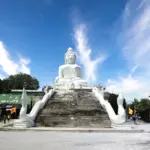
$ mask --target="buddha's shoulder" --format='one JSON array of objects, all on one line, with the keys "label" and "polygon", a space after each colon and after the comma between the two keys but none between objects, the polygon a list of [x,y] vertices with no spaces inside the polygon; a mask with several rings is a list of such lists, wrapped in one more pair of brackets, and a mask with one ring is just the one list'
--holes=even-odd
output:
[{"label": "buddha's shoulder", "polygon": [[66,65],[63,65],[59,66],[59,69],[62,69],[66,67]]},{"label": "buddha's shoulder", "polygon": [[74,67],[78,69],[80,69],[82,68],[78,65],[76,63]]},{"label": "buddha's shoulder", "polygon": [[60,69],[69,68],[80,68],[80,66],[76,64],[70,64],[72,65],[68,64],[65,64],[67,65],[62,65],[58,68]]}]

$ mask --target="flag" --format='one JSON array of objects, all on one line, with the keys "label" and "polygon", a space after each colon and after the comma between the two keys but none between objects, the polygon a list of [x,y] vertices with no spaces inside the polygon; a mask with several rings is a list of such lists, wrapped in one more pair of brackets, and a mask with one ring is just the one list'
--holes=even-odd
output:
[{"label": "flag", "polygon": [[12,105],[7,105],[6,107],[6,111],[11,111],[12,107]]},{"label": "flag", "polygon": [[16,113],[16,107],[15,107],[11,109],[11,114]]},{"label": "flag", "polygon": [[133,110],[129,107],[129,112],[128,112],[131,116],[133,114]]}]

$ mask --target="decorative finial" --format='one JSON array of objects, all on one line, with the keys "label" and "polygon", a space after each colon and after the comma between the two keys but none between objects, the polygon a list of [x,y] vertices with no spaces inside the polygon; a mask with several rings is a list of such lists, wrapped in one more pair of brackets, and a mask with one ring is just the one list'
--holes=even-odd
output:
[{"label": "decorative finial", "polygon": [[74,53],[72,48],[70,46],[67,50],[66,54],[74,54],[75,56],[75,53]]},{"label": "decorative finial", "polygon": [[72,51],[72,48],[70,46],[67,50],[67,52]]}]

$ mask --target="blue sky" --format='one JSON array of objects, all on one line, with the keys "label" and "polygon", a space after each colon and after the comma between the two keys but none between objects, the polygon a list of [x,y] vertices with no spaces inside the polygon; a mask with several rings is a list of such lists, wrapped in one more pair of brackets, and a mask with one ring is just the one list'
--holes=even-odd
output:
[{"label": "blue sky", "polygon": [[90,85],[101,83],[105,85],[109,91],[118,93],[121,92],[130,100],[134,97],[147,97],[150,93],[149,81],[150,73],[150,55],[150,42],[149,38],[150,32],[150,0],[67,0],[15,0],[11,1],[7,0],[0,0],[0,78],[4,78],[11,74],[22,72],[28,73],[39,79],[41,87],[46,84],[53,84],[56,76],[58,75],[58,67],[64,63],[64,54],[68,47],[72,47],[77,54],[77,63],[83,67],[84,78],[88,80]]}]

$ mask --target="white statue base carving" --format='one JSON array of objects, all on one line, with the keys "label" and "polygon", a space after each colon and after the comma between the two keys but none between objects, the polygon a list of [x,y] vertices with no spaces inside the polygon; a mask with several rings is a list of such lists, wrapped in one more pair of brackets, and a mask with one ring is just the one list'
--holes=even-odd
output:
[{"label": "white statue base carving", "polygon": [[47,101],[52,96],[54,92],[54,89],[52,89],[47,93],[43,96],[42,100],[41,100],[37,102],[36,102],[31,111],[29,114],[26,114],[27,110],[27,105],[28,99],[25,89],[23,89],[22,98],[22,107],[20,111],[20,118],[15,120],[14,123],[14,127],[19,128],[27,128],[32,127],[34,126],[34,122],[37,115],[40,109],[42,109]]},{"label": "white statue base carving", "polygon": [[54,85],[54,88],[59,89],[81,89],[89,87],[87,86],[87,82],[83,80],[79,80],[75,79],[77,80],[73,79],[68,79],[60,81]]},{"label": "white statue base carving", "polygon": [[119,93],[118,99],[117,97],[118,111],[118,115],[116,115],[110,103],[106,100],[104,100],[103,91],[101,91],[97,88],[95,88],[97,87],[93,88],[93,92],[98,99],[103,108],[106,110],[110,119],[112,124],[121,124],[125,122],[126,120],[126,115],[125,110],[123,106],[123,102],[124,98],[121,93],[120,95]]}]

